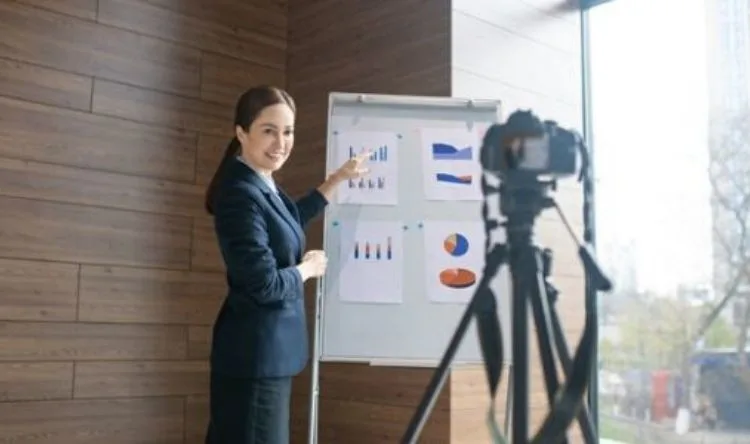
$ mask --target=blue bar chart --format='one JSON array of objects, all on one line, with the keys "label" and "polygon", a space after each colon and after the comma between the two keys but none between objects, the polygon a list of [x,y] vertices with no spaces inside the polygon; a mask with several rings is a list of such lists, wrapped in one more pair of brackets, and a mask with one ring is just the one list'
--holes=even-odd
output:
[{"label": "blue bar chart", "polygon": [[370,171],[361,177],[348,179],[346,186],[338,193],[338,202],[344,204],[369,205],[396,205],[398,201],[398,178],[397,173],[398,169],[397,158],[398,134],[394,133],[384,132],[352,131],[337,134],[337,143],[339,160],[343,163],[359,156],[365,156],[363,165]]}]

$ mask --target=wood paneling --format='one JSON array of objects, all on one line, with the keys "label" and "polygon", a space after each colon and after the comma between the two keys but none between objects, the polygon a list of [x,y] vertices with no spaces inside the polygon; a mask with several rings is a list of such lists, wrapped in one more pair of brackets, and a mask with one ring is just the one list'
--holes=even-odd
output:
[{"label": "wood paneling", "polygon": [[84,111],[89,111],[91,105],[92,81],[90,77],[79,75],[6,59],[0,59],[0,95],[45,104]]},{"label": "wood paneling", "polygon": [[89,20],[95,20],[97,14],[98,0],[17,0],[18,2],[44,9]]},{"label": "wood paneling", "polygon": [[193,246],[191,260],[191,265],[194,270],[213,271],[224,271],[224,266],[218,246],[214,230],[212,219],[206,216],[195,218],[193,226]]},{"label": "wood paneling", "polygon": [[0,226],[4,227],[0,235],[0,251],[3,256],[11,258],[74,262],[93,264],[110,264],[180,269],[187,269],[189,265],[191,222],[190,218],[164,215],[154,216],[149,214],[29,199],[0,197]]},{"label": "wood paneling", "polygon": [[29,160],[108,172],[117,172],[138,177],[143,176],[183,182],[192,182],[195,174],[195,133],[184,132],[86,113],[39,105],[0,97],[0,149],[0,157]]},{"label": "wood paneling", "polygon": [[92,400],[71,400],[36,402],[20,402],[0,403],[0,442],[21,442],[39,444],[79,443],[84,444],[131,444],[135,443],[152,444],[182,444],[184,439],[184,399],[174,397],[168,398],[151,397],[147,398]]},{"label": "wood paneling", "polygon": [[7,320],[52,321],[75,321],[76,315],[79,265],[71,264],[0,259],[0,319]]},{"label": "wood paneling", "polygon": [[203,69],[201,73],[201,98],[207,101],[228,104],[232,109],[238,96],[244,92],[250,85],[266,84],[282,86],[286,84],[286,72],[278,68],[256,66],[247,61],[225,57],[209,53],[203,53]]},{"label": "wood paneling", "polygon": [[205,326],[190,326],[188,332],[188,357],[191,359],[206,359],[209,357],[212,332],[211,327]]},{"label": "wood paneling", "polygon": [[80,321],[101,322],[163,323],[203,325],[212,324],[226,292],[223,274],[188,271],[177,271],[91,266],[83,266],[81,270],[78,315]]},{"label": "wood paneling", "polygon": [[0,322],[0,361],[87,361],[98,360],[183,359],[187,354],[186,331],[185,326],[153,326],[133,324],[113,324],[73,322],[69,323],[45,322]]},{"label": "wood paneling", "polygon": [[266,23],[265,11],[259,10],[248,16],[249,22],[245,27],[231,27],[217,21],[208,20],[203,17],[187,15],[152,5],[148,1],[134,0],[99,0],[99,9],[98,18],[99,22],[130,30],[142,34],[178,42],[192,47],[281,69],[285,66],[286,55],[285,51],[286,43],[284,28],[274,30],[281,35],[268,36],[256,31],[251,22]]},{"label": "wood paneling", "polygon": [[149,124],[153,124],[185,131],[195,131],[230,136],[232,136],[233,108],[225,105],[216,104],[197,99],[162,93],[124,84],[100,80],[96,80],[94,86],[94,94],[92,104],[93,111],[98,114],[107,115]]},{"label": "wood paneling", "polygon": [[198,142],[196,168],[196,183],[203,185],[207,185],[213,176],[221,160],[229,142],[228,138],[209,135],[202,135],[199,137]]},{"label": "wood paneling", "polygon": [[75,398],[97,398],[139,396],[172,396],[202,394],[206,393],[208,389],[208,363],[204,361],[168,361],[142,362],[82,362],[76,364],[76,375],[73,394]]},{"label": "wood paneling", "polygon": [[206,423],[205,418],[207,418],[209,413],[209,397],[205,395],[188,396],[185,402],[185,410],[186,414],[185,419],[185,444],[205,444],[205,439]]},{"label": "wood paneling", "polygon": [[167,444],[202,443],[207,420],[208,362],[212,322],[227,291],[211,220],[203,211],[204,190],[232,133],[234,102],[241,92],[256,83],[285,84],[287,5],[275,0],[14,0],[0,3],[0,201],[0,442],[21,442],[33,444]]},{"label": "wood paneling", "polygon": [[72,167],[39,162],[4,158],[0,158],[0,195],[100,207],[106,207],[148,213],[184,216],[194,216],[203,212],[202,198],[204,191],[204,187],[192,184],[182,183],[93,170],[84,170]]},{"label": "wood paneling", "polygon": [[70,362],[22,362],[18,363],[0,363],[0,401],[22,401],[64,399],[70,398],[72,390],[72,383],[74,364]]},{"label": "wood paneling", "polygon": [[[323,180],[325,173],[325,139],[328,93],[334,91],[449,96],[450,92],[450,2],[446,0],[408,0],[388,2],[321,0],[316,1],[290,0],[287,84],[298,105],[295,152],[281,175],[284,188],[295,194],[303,193]],[[319,432],[319,442],[377,444],[398,442],[426,386],[431,370],[374,367],[351,364],[323,364],[321,368],[321,388]],[[295,443],[306,443],[310,381],[310,374],[308,370],[295,379],[293,411]],[[423,442],[449,443],[449,390],[441,395],[423,435]],[[308,228],[308,248],[320,247],[323,225],[318,221]],[[308,303],[308,312],[312,313],[312,305]]]},{"label": "wood paneling", "polygon": [[0,57],[23,61],[74,73],[122,82],[177,93],[189,92],[193,95],[199,95],[201,55],[199,50],[171,42],[61,14],[12,2],[1,2],[0,7],[0,22],[4,23],[3,34],[5,44],[0,47]]},{"label": "wood paneling", "polygon": [[[233,0],[146,0],[151,4],[192,17],[198,17],[204,20],[219,24],[228,28],[236,28],[246,30],[251,30],[259,35],[273,38],[279,41],[276,45],[286,44],[287,32],[287,9],[285,0],[257,0],[241,2]],[[266,61],[260,61],[264,65],[270,64]]]}]

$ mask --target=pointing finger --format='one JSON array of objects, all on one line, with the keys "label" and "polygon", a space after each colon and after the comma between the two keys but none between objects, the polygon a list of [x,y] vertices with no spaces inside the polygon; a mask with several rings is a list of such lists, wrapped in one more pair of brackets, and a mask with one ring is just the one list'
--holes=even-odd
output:
[{"label": "pointing finger", "polygon": [[358,163],[360,163],[368,159],[372,155],[373,151],[374,150],[369,150],[362,153],[361,153],[357,156],[355,158]]}]

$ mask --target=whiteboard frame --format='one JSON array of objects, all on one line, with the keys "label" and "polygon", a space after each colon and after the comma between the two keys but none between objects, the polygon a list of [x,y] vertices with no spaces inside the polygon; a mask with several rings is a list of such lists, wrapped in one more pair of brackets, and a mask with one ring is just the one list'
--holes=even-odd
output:
[{"label": "whiteboard frame", "polygon": [[[370,105],[457,109],[477,109],[495,113],[495,122],[502,122],[503,101],[494,99],[479,99],[454,97],[378,94],[329,92],[326,128],[326,173],[328,172],[332,158],[332,135],[335,105],[368,104]],[[414,359],[399,359],[356,357],[330,357],[324,356],[323,343],[323,330],[325,326],[325,308],[326,280],[323,276],[319,281],[316,293],[316,304],[314,342],[314,360],[321,362],[356,363],[377,366],[435,368],[439,365],[440,357],[434,360]],[[328,247],[330,242],[328,216],[328,209],[325,210],[323,225],[323,237],[322,241],[324,249]],[[465,366],[476,365],[476,362],[464,362],[456,359],[453,366]]]}]

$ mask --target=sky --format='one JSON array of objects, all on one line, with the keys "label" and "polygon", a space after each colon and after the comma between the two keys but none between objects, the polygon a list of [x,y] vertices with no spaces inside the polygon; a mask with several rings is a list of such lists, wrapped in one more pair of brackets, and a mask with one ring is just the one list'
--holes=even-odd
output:
[{"label": "sky", "polygon": [[[610,242],[634,242],[636,271],[639,289],[672,294],[679,284],[707,285],[711,282],[712,270],[710,189],[706,172],[708,167],[707,129],[706,17],[704,0],[619,0],[594,8],[591,14],[591,41],[593,133],[595,146],[597,241],[600,246]],[[614,266],[612,258],[601,257],[602,262]]]}]

